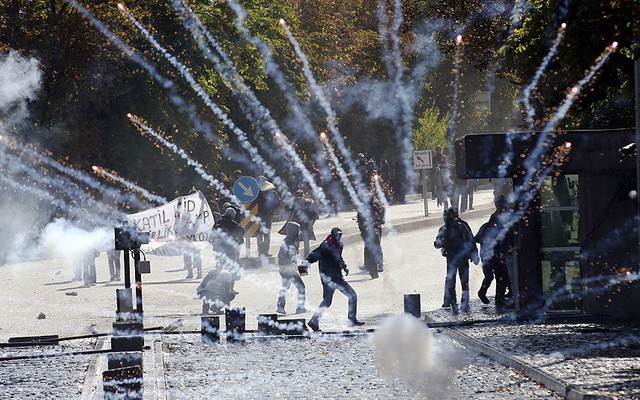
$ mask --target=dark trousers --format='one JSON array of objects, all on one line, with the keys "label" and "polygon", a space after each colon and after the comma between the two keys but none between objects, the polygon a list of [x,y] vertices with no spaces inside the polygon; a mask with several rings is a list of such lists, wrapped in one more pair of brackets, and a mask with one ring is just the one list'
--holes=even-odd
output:
[{"label": "dark trousers", "polygon": [[497,256],[483,264],[483,270],[484,278],[481,285],[480,292],[486,295],[486,293],[492,282],[495,276],[496,282],[496,288],[495,301],[498,306],[504,304],[505,295],[507,291],[511,292],[511,284],[506,263],[506,257],[502,256]]},{"label": "dark trousers", "polygon": [[336,289],[348,297],[348,320],[356,320],[357,308],[357,295],[354,289],[342,278],[334,278],[321,274],[321,278],[323,289],[323,299],[311,318],[310,322],[312,321],[317,324],[323,313],[327,308],[331,306],[333,298],[333,295]]},{"label": "dark trousers", "polygon": [[461,303],[464,307],[468,307],[469,303],[469,264],[466,258],[462,259],[458,258],[457,260],[450,256],[447,256],[447,275],[445,283],[445,296],[444,301],[445,305],[451,305],[452,307],[457,304],[456,285],[456,272],[459,274],[462,290],[462,294]]},{"label": "dark trousers", "polygon": [[371,235],[367,235],[365,228],[360,230],[361,236],[364,242],[364,266],[368,268],[373,267],[379,271],[383,269],[383,253],[381,243],[381,238],[382,230],[381,226],[375,226]]},{"label": "dark trousers", "polygon": [[288,274],[282,274],[281,272],[282,284],[280,291],[277,304],[278,308],[284,308],[286,303],[286,297],[292,283],[296,288],[298,293],[297,300],[297,308],[301,309],[305,309],[305,285],[299,274],[292,275]]},{"label": "dark trousers", "polygon": [[82,265],[82,275],[85,285],[96,285],[96,269],[95,256],[93,251],[90,251],[90,254],[86,254],[83,258]]}]

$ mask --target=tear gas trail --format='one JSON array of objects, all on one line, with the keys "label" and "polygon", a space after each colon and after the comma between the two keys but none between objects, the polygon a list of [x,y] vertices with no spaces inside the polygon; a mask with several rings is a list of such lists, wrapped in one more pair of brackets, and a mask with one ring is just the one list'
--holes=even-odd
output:
[{"label": "tear gas trail", "polygon": [[[243,102],[247,104],[257,118],[256,124],[262,124],[278,139],[282,139],[281,130],[277,123],[272,117],[270,111],[259,101],[254,92],[246,83],[229,57],[211,34],[201,22],[196,14],[181,0],[172,0],[173,6],[181,15],[187,28],[196,40],[204,55],[213,63],[224,81]],[[284,140],[277,140],[282,146],[291,160],[290,164],[302,173],[303,180],[310,186],[315,198],[319,201],[322,210],[328,209],[328,204],[324,192],[317,185],[314,178],[309,172],[293,147]],[[202,38],[215,50],[214,54]]]},{"label": "tear gas trail", "polygon": [[[417,97],[415,94],[411,95],[411,88],[403,81],[404,69],[400,47],[400,41],[399,32],[403,21],[401,0],[395,0],[391,30],[387,29],[388,20],[384,11],[386,7],[381,0],[378,3],[378,14],[380,34],[383,42],[383,54],[384,58],[391,57],[392,61],[384,61],[389,75],[393,77],[393,82],[396,100],[400,103],[401,107],[393,118],[394,132],[396,138],[400,146],[400,153],[406,155],[411,155],[413,148],[412,140],[413,132],[414,105]],[[409,183],[410,191],[413,190],[413,184],[416,174],[410,162],[411,157],[400,157],[401,162],[405,165],[402,171],[407,175],[401,177]],[[389,55],[388,42],[390,38],[391,44],[391,50]]]},{"label": "tear gas trail", "polygon": [[[523,162],[524,175],[522,179],[523,184],[514,189],[514,198],[518,203],[517,211],[501,219],[501,228],[498,234],[498,238],[503,238],[512,226],[523,217],[538,188],[544,179],[553,169],[557,162],[566,155],[561,152],[557,153],[551,162],[544,162],[544,157],[553,136],[550,132],[554,129],[559,121],[563,119],[583,87],[590,81],[618,46],[618,42],[613,42],[596,60],[582,79],[568,91],[563,102],[556,108],[556,112],[551,116],[540,133],[535,147]],[[564,147],[564,152],[569,152],[572,144],[566,143]]]},{"label": "tear gas trail", "polygon": [[389,48],[388,37],[388,31],[389,19],[387,13],[387,2],[382,0],[378,0],[377,6],[378,31],[380,35],[382,47],[382,60],[389,75],[393,75],[392,72],[394,65],[391,60],[392,60],[391,52]]},{"label": "tear gas trail", "polygon": [[[307,58],[303,52],[299,44],[289,29],[285,21],[281,18],[280,23],[295,51],[302,63],[303,68],[303,72],[310,86],[312,92],[325,112],[327,124],[331,133],[331,138],[336,144],[354,178],[355,184],[355,192],[359,196],[352,200],[359,211],[363,206],[363,201],[367,201],[369,194],[362,182],[362,178],[352,158],[351,153],[345,143],[343,138],[336,125],[336,116],[322,90],[317,83],[312,72]],[[339,163],[335,168],[341,168]],[[350,194],[352,192],[347,189]]]},{"label": "tear gas trail", "polygon": [[257,150],[248,140],[246,133],[241,130],[211,98],[201,86],[197,82],[190,72],[188,68],[181,63],[157,42],[153,37],[128,11],[124,5],[120,4],[118,6],[121,11],[136,27],[145,37],[183,77],[188,82],[191,87],[220,120],[236,135],[239,143],[251,156],[256,165],[278,188],[283,197],[289,199],[293,198],[285,182],[282,181],[275,171],[260,155]]},{"label": "tear gas trail", "polygon": [[535,147],[528,157],[524,160],[523,164],[526,174],[523,181],[528,182],[533,176],[538,168],[541,159],[546,151],[550,138],[549,134],[556,126],[559,121],[563,119],[582,89],[593,77],[598,70],[603,66],[607,59],[617,47],[619,43],[615,42],[598,57],[596,64],[594,64],[583,78],[574,86],[568,91],[563,102],[557,107],[556,111],[549,119],[540,133]]},{"label": "tear gas trail", "polygon": [[[379,175],[376,175],[374,179],[375,184],[375,188],[377,196],[381,203],[386,213],[386,210],[389,210],[390,204],[384,192],[380,183],[380,179]],[[397,233],[392,225],[388,225],[389,229],[389,234],[392,235],[398,234]]]},{"label": "tear gas trail", "polygon": [[137,185],[119,176],[113,171],[108,171],[107,169],[93,165],[92,170],[97,174],[112,180],[120,184],[126,188],[130,190],[140,194],[150,201],[160,204],[165,204],[169,201],[167,199],[161,196],[156,195]]},{"label": "tear gas trail", "polygon": [[565,33],[566,24],[562,23],[551,48],[536,71],[530,83],[525,87],[521,93],[521,101],[525,107],[527,116],[526,119],[529,131],[533,131],[535,111],[530,102],[530,96],[532,91],[537,85],[542,75],[553,57],[557,53],[557,49]]},{"label": "tear gas trail", "polygon": [[77,169],[65,165],[43,154],[32,148],[32,145],[24,145],[15,139],[5,136],[0,136],[0,144],[17,152],[20,152],[38,162],[47,165],[68,176],[86,185],[91,189],[98,190],[107,195],[116,199],[121,202],[129,202],[136,205],[140,203],[138,198],[129,194],[124,194],[117,190],[105,186],[92,177]]},{"label": "tear gas trail", "polygon": [[144,69],[155,81],[159,83],[163,90],[167,91],[169,100],[182,111],[186,112],[195,128],[200,132],[203,132],[206,138],[210,140],[214,139],[214,135],[209,124],[203,121],[195,113],[194,108],[189,106],[185,100],[176,92],[175,86],[173,81],[162,76],[156,69],[120,38],[112,32],[88,10],[74,0],[64,0],[73,7],[101,32],[109,41],[123,52],[126,56]]},{"label": "tear gas trail", "polygon": [[302,111],[303,107],[301,105],[293,87],[289,83],[274,59],[273,54],[269,46],[258,37],[251,34],[245,24],[247,13],[241,5],[235,0],[228,0],[229,6],[236,15],[235,24],[238,31],[247,41],[256,47],[264,61],[265,67],[265,71],[276,83],[283,93],[289,107],[293,114],[299,117],[298,119],[301,123],[301,131],[312,143],[317,144],[315,134],[315,130],[307,117]]},{"label": "tear gas trail", "polygon": [[[443,154],[445,154],[449,160],[453,160],[453,150],[454,144],[458,110],[458,99],[460,79],[460,73],[459,69],[461,56],[462,39],[462,35],[457,35],[456,40],[454,58],[453,69],[452,71],[454,75],[451,115],[448,124],[448,128],[446,134],[446,140],[447,144]],[[446,178],[449,182],[447,186],[449,191],[453,190],[454,184],[450,173]],[[452,193],[446,193],[447,197]]]},{"label": "tear gas trail", "polygon": [[618,42],[613,42],[596,60],[596,64],[592,66],[588,72],[567,94],[564,101],[557,109],[555,113],[546,124],[542,131],[543,133],[552,131],[558,122],[564,118],[569,109],[572,105],[584,86],[591,81],[594,76],[602,67],[611,54],[618,48]]},{"label": "tear gas trail", "polygon": [[185,151],[173,143],[168,141],[161,135],[145,123],[141,118],[131,114],[126,115],[137,129],[143,134],[149,134],[161,144],[172,151],[186,161],[189,166],[193,167],[196,172],[200,175],[202,179],[208,182],[215,187],[217,191],[225,196],[230,198],[231,202],[244,212],[245,217],[251,217],[251,220],[259,224],[262,230],[267,231],[259,217],[251,215],[249,210],[245,209],[244,205],[232,192],[227,189],[215,178],[206,172],[203,165],[189,157]]},{"label": "tear gas trail", "polygon": [[460,71],[462,36],[463,35],[457,35],[456,40],[454,58],[453,69],[452,71],[454,75],[451,116],[448,125],[447,135],[449,140],[447,140],[447,156],[452,159],[453,140],[455,136],[456,123],[458,110],[458,100],[460,80]]},{"label": "tear gas trail", "polygon": [[[359,202],[361,205],[361,202],[350,181],[348,176],[342,167],[340,169],[340,161],[334,150],[332,145],[328,139],[328,137],[325,132],[321,132],[320,136],[320,140],[334,165],[337,173],[343,185],[346,189],[352,202]],[[363,207],[357,208],[359,209]]]},{"label": "tear gas trail", "polygon": [[[562,23],[555,38],[551,48],[536,71],[531,81],[522,91],[519,97],[525,108],[526,115],[526,121],[528,125],[528,133],[519,139],[521,140],[529,137],[529,133],[533,131],[534,123],[535,110],[530,103],[530,97],[531,93],[536,86],[551,60],[557,53],[557,49],[565,33],[566,24]],[[507,148],[507,155],[503,163],[498,166],[498,172],[500,177],[506,177],[508,168],[512,165],[512,161],[514,157],[513,153],[513,137],[510,135],[505,135],[505,144]]]},{"label": "tear gas trail", "polygon": [[[307,140],[313,145],[315,151],[313,155],[313,159],[318,167],[325,176],[329,176],[331,172],[324,156],[325,151],[322,144],[318,142],[316,132],[311,122],[303,110],[295,90],[290,84],[282,72],[278,64],[274,59],[273,54],[269,46],[260,38],[250,33],[245,24],[247,13],[239,3],[235,0],[228,0],[229,6],[236,15],[235,23],[236,28],[243,38],[256,47],[264,62],[264,69],[266,73],[278,86],[282,92],[288,105],[288,109],[295,119],[296,133],[300,133]],[[343,168],[339,166],[336,168]]]}]

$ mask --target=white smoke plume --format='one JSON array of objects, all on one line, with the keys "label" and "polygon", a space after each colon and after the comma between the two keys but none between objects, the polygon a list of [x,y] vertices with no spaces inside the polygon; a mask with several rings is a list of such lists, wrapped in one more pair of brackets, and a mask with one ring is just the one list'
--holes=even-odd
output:
[{"label": "white smoke plume", "polygon": [[390,379],[404,381],[418,390],[429,398],[445,398],[444,394],[451,389],[446,387],[455,371],[464,367],[466,358],[462,350],[456,348],[452,342],[435,339],[428,328],[416,318],[405,314],[388,317],[370,338],[370,344],[374,347],[377,366],[380,375]]},{"label": "white smoke plume", "polygon": [[36,96],[40,88],[42,78],[42,74],[39,68],[40,64],[38,60],[22,56],[18,51],[11,50],[6,54],[0,54],[0,129],[4,130],[21,121],[27,116],[27,102],[33,100]]}]

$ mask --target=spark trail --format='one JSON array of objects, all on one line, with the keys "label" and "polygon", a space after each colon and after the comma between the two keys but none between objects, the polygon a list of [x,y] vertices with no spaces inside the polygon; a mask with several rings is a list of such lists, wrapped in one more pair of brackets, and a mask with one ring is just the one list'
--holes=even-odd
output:
[{"label": "spark trail", "polygon": [[193,159],[182,149],[175,144],[167,140],[161,135],[145,123],[141,118],[131,114],[126,115],[137,129],[143,134],[149,134],[161,144],[172,151],[179,156],[200,175],[202,179],[208,182],[215,187],[217,191],[225,196],[230,198],[231,202],[239,208],[247,218],[259,224],[262,230],[266,232],[264,225],[259,217],[250,214],[250,211],[245,208],[243,203],[230,191],[223,186],[218,180],[206,172],[203,165]]},{"label": "spark trail", "polygon": [[[247,13],[239,3],[235,0],[228,0],[229,6],[236,15],[235,24],[238,31],[244,39],[256,47],[264,62],[264,70],[268,76],[272,78],[284,95],[286,101],[290,112],[295,119],[295,124],[299,133],[312,144],[315,151],[312,157],[319,168],[325,176],[330,176],[331,172],[326,160],[324,157],[325,151],[322,143],[317,140],[316,132],[311,122],[304,112],[295,90],[289,83],[273,56],[271,49],[262,39],[250,33],[245,24]],[[335,169],[342,169],[342,165],[337,165]]]},{"label": "spark trail", "polygon": [[0,144],[8,148],[22,153],[30,157],[35,161],[51,167],[60,172],[84,184],[93,189],[98,190],[122,202],[129,202],[133,204],[139,204],[139,199],[128,194],[124,194],[117,190],[105,186],[92,177],[77,169],[65,165],[57,161],[50,157],[43,154],[32,148],[32,146],[23,144],[14,139],[7,136],[0,136]]},{"label": "spark trail", "polygon": [[122,4],[117,5],[121,11],[136,27],[145,37],[183,77],[195,92],[218,118],[223,123],[236,135],[239,143],[251,156],[256,165],[278,188],[283,198],[293,198],[285,182],[283,182],[272,167],[265,161],[254,146],[249,141],[245,132],[241,130],[215,102],[211,98],[207,93],[197,82],[187,67],[181,63],[170,53],[159,44],[153,37]]},{"label": "spark trail", "polygon": [[550,133],[561,119],[563,119],[583,87],[589,82],[604,64],[609,56],[616,50],[618,43],[614,41],[596,60],[596,62],[579,82],[568,91],[563,102],[557,107],[556,112],[552,115],[539,135],[536,146],[523,162],[525,174],[522,178],[522,185],[514,189],[514,197],[518,205],[517,209],[509,215],[501,215],[500,224],[501,228],[497,234],[497,239],[504,238],[510,228],[525,215],[530,203],[535,197],[537,189],[545,178],[550,174],[558,162],[562,160],[571,149],[571,143],[566,143],[563,150],[558,148],[551,161],[544,162],[544,156],[553,137]]},{"label": "spark trail", "polygon": [[169,100],[181,110],[186,113],[198,132],[203,132],[208,141],[214,139],[214,135],[211,131],[210,126],[196,115],[193,108],[189,106],[185,100],[176,92],[174,82],[161,75],[156,69],[120,38],[112,32],[88,10],[74,0],[64,0],[75,8],[79,12],[103,34],[111,43],[122,51],[126,56],[144,69],[168,94]]},{"label": "spark trail", "polygon": [[525,107],[526,110],[528,127],[529,131],[533,130],[535,111],[530,103],[530,96],[532,91],[537,85],[542,75],[553,57],[557,53],[557,49],[564,35],[566,27],[566,23],[562,23],[551,48],[536,71],[530,83],[523,90],[521,96],[521,101]]},{"label": "spark trail", "polygon": [[[533,131],[534,125],[535,110],[530,103],[530,99],[531,93],[538,83],[545,70],[546,70],[551,60],[557,53],[557,49],[564,35],[566,27],[566,23],[562,23],[551,48],[536,71],[531,81],[523,90],[520,96],[520,100],[524,106],[527,115],[526,120],[528,127],[528,131],[522,139],[529,137],[529,134]],[[507,171],[515,156],[513,153],[513,137],[510,135],[505,135],[505,139],[507,150],[507,155],[503,163],[498,166],[498,172],[500,177],[506,177]]]},{"label": "spark trail", "polygon": [[[326,115],[326,119],[332,139],[336,144],[354,178],[355,184],[354,190],[347,190],[355,207],[359,210],[363,208],[363,202],[366,203],[369,195],[362,182],[362,178],[353,161],[351,153],[346,145],[342,136],[338,130],[336,124],[336,116],[322,90],[317,83],[311,69],[307,58],[303,52],[299,44],[289,29],[285,21],[281,18],[280,23],[295,51],[302,63],[303,69],[303,73],[309,84],[311,90],[318,100]],[[341,168],[339,163],[335,168]]]},{"label": "spark trail", "polygon": [[[230,58],[200,20],[182,0],[173,0],[173,6],[181,15],[187,28],[192,34],[205,56],[215,64],[217,72],[222,76],[224,81],[243,102],[247,104],[257,118],[257,123],[265,125],[272,135],[279,139],[282,131],[268,109],[263,105],[255,95],[254,91],[247,85],[242,76],[237,70]],[[324,210],[328,210],[328,203],[325,195],[321,188],[317,186],[314,178],[306,168],[295,149],[285,141],[279,141],[291,160],[290,164],[302,173],[302,178],[312,190],[314,197],[320,202],[320,207]],[[207,43],[212,47],[215,53],[203,42],[200,38],[205,38]]]},{"label": "spark trail", "polygon": [[167,199],[161,196],[156,195],[141,187],[119,176],[114,172],[106,169],[99,166],[92,166],[92,170],[97,174],[112,180],[120,184],[126,188],[130,190],[140,194],[150,201],[160,204],[165,204],[169,201]]},{"label": "spark trail", "polygon": [[[403,81],[405,72],[402,60],[399,32],[403,21],[401,0],[395,0],[391,30],[387,29],[388,19],[385,12],[385,4],[380,0],[378,4],[378,24],[383,44],[383,55],[388,74],[393,77],[393,84],[396,99],[400,104],[400,109],[394,115],[393,122],[395,136],[400,146],[400,154],[411,155],[413,148],[412,140],[413,130],[414,105],[417,95],[411,93],[411,88]],[[410,185],[409,191],[413,190],[413,184],[416,174],[410,162],[411,157],[405,156],[399,158],[403,164],[403,172],[407,175],[403,177]],[[391,49],[387,48],[389,40],[391,41]],[[391,61],[386,60],[391,57]]]}]

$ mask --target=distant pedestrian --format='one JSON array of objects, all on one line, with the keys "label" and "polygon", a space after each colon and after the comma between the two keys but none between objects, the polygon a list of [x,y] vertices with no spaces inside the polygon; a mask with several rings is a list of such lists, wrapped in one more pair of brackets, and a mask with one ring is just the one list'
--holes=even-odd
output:
[{"label": "distant pedestrian", "polygon": [[[89,247],[77,249],[72,260],[74,274],[73,281],[83,281],[85,287],[94,286],[96,283],[96,259],[100,253],[96,249]],[[88,233],[97,227],[96,223],[88,214],[85,210],[81,209],[77,202],[73,200],[69,204],[68,208],[69,212],[68,217],[71,223],[76,227]]]},{"label": "distant pedestrian", "polygon": [[368,211],[370,215],[366,218],[362,211],[357,213],[357,221],[360,233],[364,243],[364,265],[363,269],[369,271],[372,278],[377,278],[379,272],[383,272],[384,268],[382,245],[381,247],[382,226],[385,222],[385,212],[384,208],[373,192],[370,196]]},{"label": "distant pedestrian", "polygon": [[484,277],[478,295],[481,301],[485,304],[489,304],[490,302],[486,295],[489,288],[494,278],[496,279],[496,286],[495,303],[497,307],[506,307],[505,297],[507,293],[511,293],[511,283],[507,267],[507,257],[511,254],[514,241],[513,233],[512,229],[501,235],[503,221],[500,221],[500,216],[507,212],[508,207],[508,203],[504,195],[499,195],[495,202],[496,211],[490,216],[489,220],[480,227],[475,237],[475,241],[481,244],[480,252]]},{"label": "distant pedestrian", "polygon": [[121,251],[113,249],[106,252],[107,256],[109,270],[110,276],[110,281],[121,281],[121,264],[120,260],[121,256]]},{"label": "distant pedestrian", "polygon": [[429,172],[429,177],[430,189],[433,201],[438,199],[438,188],[436,184],[437,176],[437,166],[440,165],[442,154],[441,147],[436,147],[435,152],[432,160],[433,168]]},{"label": "distant pedestrian", "polygon": [[[295,192],[291,212],[288,221],[296,222],[300,227],[300,239],[303,243],[303,258],[306,258],[310,252],[310,240],[316,241],[316,237],[313,228],[315,223],[319,218],[318,210],[315,202],[313,199],[306,197],[304,191],[300,190]],[[280,233],[286,234],[286,223]]]},{"label": "distant pedestrian", "polygon": [[467,210],[474,210],[473,204],[474,200],[474,193],[476,189],[478,184],[478,180],[476,179],[468,179],[466,188],[467,192],[468,206]]},{"label": "distant pedestrian", "polygon": [[[183,258],[183,267],[187,272],[185,279],[189,279],[193,278],[193,269],[195,266],[196,272],[196,279],[202,278],[202,261],[201,250],[198,248],[185,237],[191,232],[195,231],[196,221],[193,221],[191,214],[186,209],[184,202],[184,198],[180,197],[175,205],[174,214],[175,216],[174,231],[178,238],[177,242],[181,249]],[[189,192],[190,195],[199,192],[193,187]]]},{"label": "distant pedestrian", "polygon": [[469,312],[469,259],[476,265],[479,263],[478,251],[474,239],[472,232],[468,224],[459,217],[456,208],[449,208],[444,210],[443,218],[444,220],[444,225],[440,227],[434,245],[436,248],[441,249],[442,255],[446,257],[447,263],[447,273],[445,283],[445,293],[443,306],[451,306],[454,315],[458,313],[456,290],[456,271],[459,275],[462,289],[462,294],[460,310],[463,312]]},{"label": "distant pedestrian", "polygon": [[273,215],[280,205],[281,201],[274,185],[263,176],[258,176],[257,179],[259,186],[259,193],[257,198],[258,212],[257,216],[261,219],[262,223],[256,234],[258,251],[258,254],[271,257],[269,253],[271,234],[271,230]]},{"label": "distant pedestrian", "polygon": [[332,303],[334,293],[336,289],[343,293],[348,299],[348,318],[351,325],[356,326],[360,326],[365,323],[358,321],[356,317],[357,311],[357,295],[354,289],[344,279],[342,272],[348,275],[349,271],[345,262],[342,257],[343,245],[341,241],[342,235],[342,230],[336,226],[318,248],[314,249],[299,267],[300,275],[306,275],[310,264],[317,261],[319,264],[319,270],[323,291],[323,299],[311,318],[307,324],[313,331],[319,331],[319,320],[324,312]]},{"label": "distant pedestrian", "polygon": [[282,285],[278,295],[277,308],[277,312],[281,314],[285,314],[286,296],[292,283],[297,288],[297,301],[296,314],[306,312],[305,301],[305,285],[301,278],[297,268],[302,259],[299,254],[300,228],[300,224],[290,221],[285,224],[286,231],[286,235],[280,247],[278,255],[279,272],[282,279]]},{"label": "distant pedestrian", "polygon": [[445,210],[450,207],[448,206],[454,207],[456,203],[455,198],[454,166],[448,161],[448,157],[446,155],[442,155],[440,164],[436,168],[436,189],[438,196],[437,204],[438,206],[442,204]]}]

